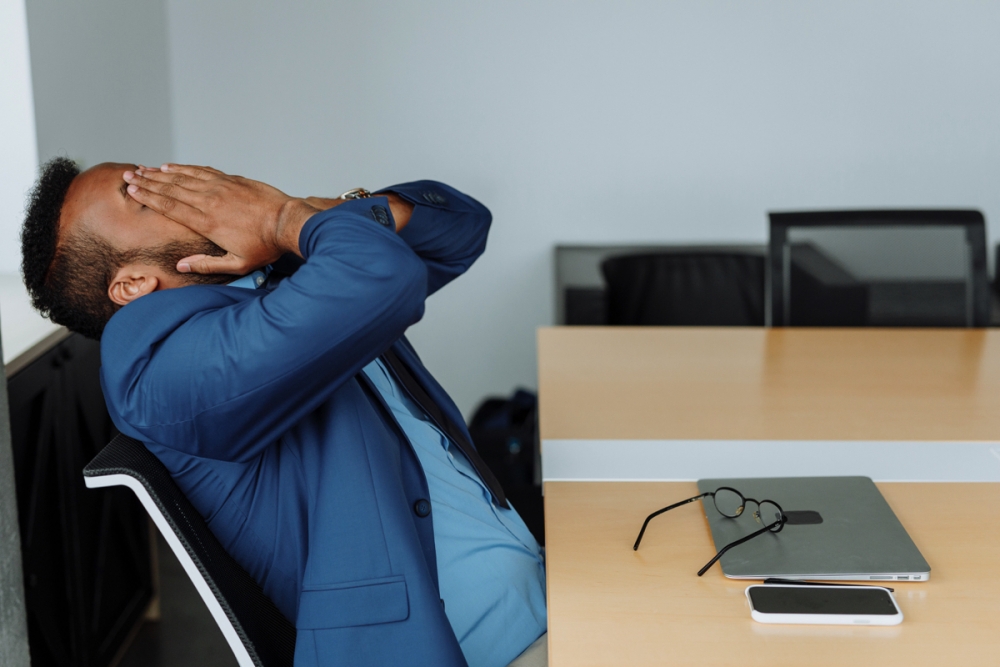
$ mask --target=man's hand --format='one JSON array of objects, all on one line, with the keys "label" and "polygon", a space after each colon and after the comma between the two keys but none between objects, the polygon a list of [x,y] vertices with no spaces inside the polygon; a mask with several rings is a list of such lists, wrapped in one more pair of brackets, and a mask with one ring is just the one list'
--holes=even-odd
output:
[{"label": "man's hand", "polygon": [[307,220],[320,209],[302,199],[294,198],[264,183],[226,174],[213,168],[185,165],[165,164],[160,169],[140,168],[133,172],[125,172],[124,178],[129,184],[127,191],[133,199],[205,237],[227,251],[224,257],[197,255],[180,260],[176,268],[181,272],[216,273],[242,275],[275,261],[283,254],[291,252],[301,255],[298,243],[300,231]]}]

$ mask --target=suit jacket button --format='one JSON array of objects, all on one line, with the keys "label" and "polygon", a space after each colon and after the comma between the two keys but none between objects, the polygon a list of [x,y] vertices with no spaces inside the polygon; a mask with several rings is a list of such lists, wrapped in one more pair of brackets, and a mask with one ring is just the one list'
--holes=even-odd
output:
[{"label": "suit jacket button", "polygon": [[430,514],[431,510],[430,502],[424,499],[420,499],[414,503],[414,510],[417,516],[422,518],[426,517]]},{"label": "suit jacket button", "polygon": [[388,228],[391,224],[388,212],[385,208],[379,205],[376,205],[371,208],[372,215],[376,222]]}]

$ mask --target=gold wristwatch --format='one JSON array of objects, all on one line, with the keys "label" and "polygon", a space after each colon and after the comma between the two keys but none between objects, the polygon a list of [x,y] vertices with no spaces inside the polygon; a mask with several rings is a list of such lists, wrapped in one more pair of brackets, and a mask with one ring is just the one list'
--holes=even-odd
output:
[{"label": "gold wristwatch", "polygon": [[348,200],[367,198],[372,196],[371,192],[364,188],[354,188],[340,195],[339,199]]}]

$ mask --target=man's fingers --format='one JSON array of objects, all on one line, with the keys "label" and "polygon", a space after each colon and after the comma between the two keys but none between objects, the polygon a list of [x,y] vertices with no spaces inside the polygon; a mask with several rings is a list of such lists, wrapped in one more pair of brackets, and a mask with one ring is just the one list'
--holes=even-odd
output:
[{"label": "man's fingers", "polygon": [[187,190],[203,192],[209,188],[208,181],[179,173],[168,173],[157,170],[153,171],[146,170],[140,171],[138,169],[134,172],[125,172],[123,176],[127,181],[163,194],[170,194],[156,189],[147,183],[169,184],[178,186]]},{"label": "man's fingers", "polygon": [[246,260],[230,253],[224,256],[196,255],[181,259],[177,265],[177,270],[182,273],[219,274],[242,275],[250,271],[253,267],[248,266]]},{"label": "man's fingers", "polygon": [[159,213],[191,228],[202,221],[203,215],[201,211],[173,196],[168,196],[134,184],[130,184],[127,189],[128,194],[136,201]]},{"label": "man's fingers", "polygon": [[210,180],[224,174],[225,173],[213,168],[201,166],[166,163],[160,167],[160,171],[162,172],[183,174],[201,180]]}]

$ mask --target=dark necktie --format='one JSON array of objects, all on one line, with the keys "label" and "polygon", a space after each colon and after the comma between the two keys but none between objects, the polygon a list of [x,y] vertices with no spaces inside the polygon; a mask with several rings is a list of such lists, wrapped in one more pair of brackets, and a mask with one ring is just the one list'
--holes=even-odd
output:
[{"label": "dark necktie", "polygon": [[509,509],[506,497],[499,482],[472,445],[461,429],[457,428],[426,392],[403,362],[390,347],[382,356],[383,360],[412,399],[429,417],[434,424],[458,447],[478,473],[500,507]]}]

